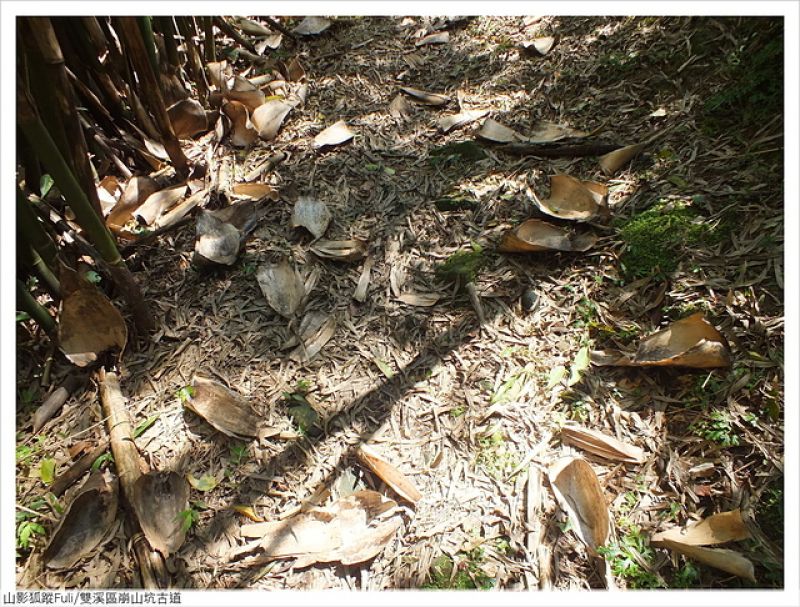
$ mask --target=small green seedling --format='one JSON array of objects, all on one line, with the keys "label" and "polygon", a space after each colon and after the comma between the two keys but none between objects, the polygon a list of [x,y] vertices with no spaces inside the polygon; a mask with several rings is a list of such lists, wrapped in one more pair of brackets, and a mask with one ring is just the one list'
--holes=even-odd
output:
[{"label": "small green seedling", "polygon": [[436,268],[436,275],[441,281],[454,283],[456,290],[463,289],[467,291],[481,325],[485,325],[485,315],[474,283],[480,271],[487,262],[482,247],[474,242],[471,251],[460,251],[452,255],[442,264]]},{"label": "small green seedling", "polygon": [[189,400],[194,397],[196,392],[194,387],[190,386],[184,386],[178,390],[175,394],[183,404]]}]

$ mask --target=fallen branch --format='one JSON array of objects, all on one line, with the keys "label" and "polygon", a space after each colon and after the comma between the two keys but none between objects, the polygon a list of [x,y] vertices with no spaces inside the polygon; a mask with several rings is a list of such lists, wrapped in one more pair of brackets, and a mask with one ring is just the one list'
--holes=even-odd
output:
[{"label": "fallen branch", "polygon": [[104,441],[91,451],[86,453],[82,456],[68,469],[57,477],[50,486],[49,490],[57,497],[61,496],[66,490],[86,473],[91,467],[95,460],[106,452],[109,446],[108,441]]},{"label": "fallen branch", "polygon": [[270,27],[278,31],[292,40],[296,40],[297,36],[290,30],[275,20],[270,17],[261,16],[261,19],[268,23]]},{"label": "fallen branch", "polygon": [[278,152],[268,158],[244,177],[244,182],[251,182],[257,179],[264,173],[269,171],[279,163],[286,159],[288,155],[284,152]]},{"label": "fallen branch", "polygon": [[213,20],[214,24],[224,33],[229,36],[240,45],[244,47],[249,51],[257,56],[257,50],[253,44],[253,43],[247,40],[232,26],[222,17],[214,17]]},{"label": "fallen branch", "polygon": [[121,248],[120,252],[123,257],[129,257],[139,246],[149,243],[166,233],[173,231],[190,223],[193,217],[192,215],[187,215],[180,220],[147,233]]},{"label": "fallen branch", "polygon": [[33,432],[36,433],[48,422],[63,405],[72,393],[80,387],[86,379],[86,374],[80,374],[70,375],[57,389],[53,391],[37,409],[34,414],[33,421]]},{"label": "fallen branch", "polygon": [[623,146],[618,144],[597,142],[588,142],[577,144],[565,144],[555,145],[551,143],[538,144],[536,143],[511,143],[502,145],[495,148],[500,151],[519,156],[560,157],[573,157],[600,156],[618,149]]}]

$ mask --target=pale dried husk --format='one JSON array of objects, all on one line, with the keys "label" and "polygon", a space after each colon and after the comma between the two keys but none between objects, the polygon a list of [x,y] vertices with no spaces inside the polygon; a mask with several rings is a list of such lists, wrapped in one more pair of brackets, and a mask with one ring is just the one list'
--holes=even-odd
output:
[{"label": "pale dried husk", "polygon": [[423,105],[436,106],[441,106],[447,104],[450,100],[450,98],[444,95],[424,91],[410,87],[400,87],[400,90],[407,95],[414,101]]},{"label": "pale dried husk", "polygon": [[326,18],[318,16],[307,16],[294,28],[293,33],[304,36],[317,35],[325,31],[332,25],[332,21]]},{"label": "pale dried husk", "polygon": [[180,139],[186,139],[203,132],[207,131],[209,127],[208,120],[205,110],[199,102],[193,99],[184,99],[171,106],[167,109],[168,116],[176,136]]},{"label": "pale dried husk", "polygon": [[636,144],[620,148],[604,155],[599,158],[599,162],[601,169],[605,175],[609,176],[613,175],[621,168],[627,164],[637,156],[638,156],[645,147],[645,144]]},{"label": "pale dried husk", "polygon": [[613,437],[577,424],[566,424],[561,431],[561,440],[565,443],[612,461],[619,461],[629,463],[642,463],[646,460],[644,452],[641,448],[625,443]]},{"label": "pale dried husk", "polygon": [[367,250],[365,241],[356,239],[339,241],[319,240],[314,243],[310,248],[313,253],[318,256],[325,259],[350,262],[359,260],[364,258]]},{"label": "pale dried husk", "polygon": [[329,226],[332,216],[327,206],[324,202],[314,199],[306,197],[301,197],[296,201],[290,223],[292,227],[304,227],[317,239],[321,238]]},{"label": "pale dried husk", "polygon": [[527,140],[525,136],[518,132],[488,117],[482,125],[476,137],[495,143],[502,143],[523,142]]},{"label": "pale dried husk", "polygon": [[243,104],[237,101],[226,101],[222,106],[221,111],[230,119],[231,123],[230,138],[231,144],[237,147],[246,147],[251,145],[258,139],[259,134],[250,118],[247,107]]},{"label": "pale dried husk", "polygon": [[293,104],[278,99],[274,99],[264,103],[253,112],[252,121],[255,126],[259,137],[266,141],[272,141],[276,136],[285,118],[294,106]]},{"label": "pale dried husk", "polygon": [[608,213],[607,203],[608,187],[596,182],[582,180],[563,174],[551,176],[550,183],[550,194],[549,198],[542,200],[535,196],[534,201],[539,209],[544,213],[557,218],[578,221],[588,221]]},{"label": "pale dried husk", "polygon": [[316,148],[338,145],[351,140],[354,136],[353,132],[344,121],[340,120],[324,130],[314,137],[313,146]]},{"label": "pale dried husk", "polygon": [[146,537],[152,548],[160,552],[166,557],[178,550],[185,540],[185,531],[180,513],[188,509],[189,486],[185,478],[174,472],[150,472],[139,477],[134,484],[133,493],[130,500],[136,512],[137,518]]},{"label": "pale dried husk", "polygon": [[715,514],[700,521],[684,529],[677,527],[654,534],[651,538],[651,543],[655,545],[668,540],[687,545],[700,546],[705,546],[749,539],[753,536],[742,516],[740,509]]},{"label": "pale dried husk", "polygon": [[204,419],[212,426],[228,436],[236,438],[253,438],[257,436],[257,427],[258,418],[249,403],[220,383],[197,374],[192,383],[194,394],[183,402],[186,407]]},{"label": "pale dried husk", "polygon": [[257,281],[270,307],[283,317],[290,318],[294,316],[306,294],[304,282],[298,272],[285,261],[275,264],[268,264],[260,267],[256,273]]},{"label": "pale dried husk", "polygon": [[572,234],[568,231],[540,220],[531,219],[505,234],[498,250],[502,252],[511,253],[537,252],[554,250],[561,251],[573,251],[584,252],[593,247],[597,240],[596,236],[589,234]]},{"label": "pale dried husk", "polygon": [[92,474],[78,491],[62,516],[43,554],[43,559],[47,567],[53,569],[70,568],[87,555],[93,552],[108,535],[117,517],[118,503],[118,480],[114,475],[107,479],[102,472],[98,471]]},{"label": "pale dried husk", "polygon": [[61,350],[73,364],[83,367],[97,360],[98,356],[108,350],[115,349],[124,350],[128,336],[126,324],[121,314],[108,298],[93,285],[79,276],[76,272],[63,265],[59,276],[62,292],[62,303],[58,321],[58,339]]},{"label": "pale dried husk", "polygon": [[453,129],[481,118],[488,114],[490,110],[471,110],[443,117],[437,120],[437,125],[440,130],[446,133]]},{"label": "pale dried husk", "polygon": [[415,503],[422,499],[422,495],[410,480],[384,457],[373,448],[363,444],[359,449],[357,453],[359,460],[365,465],[402,498],[412,503]]}]

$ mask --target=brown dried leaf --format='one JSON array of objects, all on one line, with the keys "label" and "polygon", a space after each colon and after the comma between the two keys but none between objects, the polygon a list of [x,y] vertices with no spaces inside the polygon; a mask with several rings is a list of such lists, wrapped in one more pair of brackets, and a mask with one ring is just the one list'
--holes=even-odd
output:
[{"label": "brown dried leaf", "polygon": [[207,116],[204,108],[199,102],[193,99],[184,99],[169,107],[167,111],[169,118],[176,136],[180,139],[185,139],[190,138],[199,133],[207,131],[209,127]]},{"label": "brown dried leaf", "polygon": [[53,569],[70,568],[96,548],[107,535],[116,519],[118,506],[118,481],[116,477],[106,478],[102,472],[97,471],[92,474],[80,489],[62,516],[43,554],[43,559],[47,567]]},{"label": "brown dried leaf", "polygon": [[106,219],[106,223],[109,228],[115,231],[121,230],[124,225],[131,219],[133,211],[141,205],[152,194],[158,190],[158,186],[155,180],[147,176],[137,176],[130,179],[125,188],[120,199]]},{"label": "brown dried leaf", "polygon": [[227,92],[227,77],[228,65],[226,60],[216,62],[208,62],[206,65],[211,82],[218,89],[223,92]]},{"label": "brown dried leaf", "polygon": [[400,87],[400,90],[407,95],[414,101],[423,105],[440,106],[447,104],[450,100],[450,98],[444,95],[426,92],[415,88],[407,87]]},{"label": "brown dried leaf", "polygon": [[365,262],[355,290],[352,297],[358,302],[363,303],[366,298],[369,286],[372,268],[374,264],[373,258],[369,257]]},{"label": "brown dried leaf", "polygon": [[131,501],[142,529],[150,545],[166,557],[178,550],[183,543],[186,535],[180,513],[188,509],[189,485],[183,477],[175,472],[163,472],[153,471],[139,477],[135,482]]},{"label": "brown dried leaf", "polygon": [[231,506],[231,509],[240,514],[246,517],[252,521],[258,523],[264,522],[264,519],[256,514],[252,506],[243,505],[239,504],[234,504],[236,505]]},{"label": "brown dried leaf", "polygon": [[407,100],[406,96],[399,94],[397,94],[389,105],[389,113],[396,118],[406,118],[411,114],[412,109]]},{"label": "brown dried leaf", "polygon": [[597,237],[590,234],[572,234],[568,231],[540,220],[531,219],[524,222],[519,226],[505,234],[498,250],[502,252],[513,253],[535,252],[551,250],[584,252],[591,248],[597,242]]},{"label": "brown dried leaf", "polygon": [[659,543],[661,547],[668,548],[707,565],[751,581],[756,582],[753,563],[734,550],[687,545],[667,539]]},{"label": "brown dried leaf", "polygon": [[298,57],[293,57],[291,61],[286,65],[286,75],[289,81],[298,82],[306,78],[306,72],[305,70],[299,61]]},{"label": "brown dried leaf", "polygon": [[525,136],[510,128],[488,117],[484,122],[477,134],[477,137],[496,143],[523,142],[528,140]]},{"label": "brown dried leaf", "polygon": [[321,238],[329,226],[332,216],[325,203],[317,200],[305,197],[301,197],[296,201],[290,223],[292,227],[304,227],[317,239]]},{"label": "brown dried leaf", "polygon": [[121,314],[108,298],[93,285],[81,277],[74,271],[62,265],[59,278],[62,290],[62,303],[58,325],[58,339],[61,350],[73,364],[83,367],[96,360],[101,353],[113,348],[124,350],[127,340],[127,327]]},{"label": "brown dried leaf", "polygon": [[121,194],[121,187],[116,176],[108,175],[101,180],[97,187],[97,193],[104,215],[107,215],[116,204]]},{"label": "brown dried leaf", "polygon": [[241,532],[244,537],[261,537],[260,546],[264,553],[263,557],[275,559],[297,557],[294,567],[301,568],[320,562],[341,562],[344,566],[365,562],[380,553],[402,524],[396,503],[373,491],[363,490],[341,499],[326,507],[314,508],[285,520],[242,526]]},{"label": "brown dried leaf", "polygon": [[301,303],[306,293],[304,283],[301,277],[294,268],[290,266],[288,262],[284,261],[277,264],[268,264],[260,267],[256,274],[257,281],[270,307],[283,317],[290,318],[294,315]]},{"label": "brown dried leaf", "polygon": [[144,137],[144,145],[147,150],[151,155],[160,160],[165,161],[169,161],[169,156],[166,151],[163,145],[159,142],[149,138]]},{"label": "brown dried leaf", "polygon": [[372,448],[366,445],[362,445],[358,450],[357,454],[360,461],[371,470],[400,496],[410,502],[415,503],[421,499],[422,495],[411,482],[407,477]]},{"label": "brown dried leaf", "polygon": [[212,426],[221,432],[232,437],[253,438],[257,436],[257,427],[258,418],[248,402],[244,399],[220,383],[197,374],[193,380],[194,395],[184,401],[184,406],[203,418]]},{"label": "brown dried leaf", "polygon": [[318,240],[309,248],[313,253],[321,258],[342,261],[357,261],[364,258],[366,254],[366,242],[362,240],[353,239],[338,241]]},{"label": "brown dried leaf", "polygon": [[577,424],[568,424],[561,429],[561,437],[563,442],[610,460],[632,463],[642,463],[646,460],[644,452],[641,448],[621,442],[615,438]]},{"label": "brown dried leaf", "polygon": [[203,204],[207,201],[210,191],[206,188],[198,191],[176,205],[169,211],[160,215],[154,223],[154,227],[161,228],[175,224],[188,214],[193,209],[197,206]]},{"label": "brown dried leaf", "polygon": [[290,103],[277,99],[273,99],[264,103],[254,111],[252,119],[259,136],[266,141],[270,141],[275,138],[285,118],[294,106]]},{"label": "brown dried leaf", "polygon": [[301,36],[316,35],[321,33],[328,29],[332,25],[332,21],[320,16],[307,16],[294,28],[293,32]]},{"label": "brown dried leaf", "polygon": [[251,122],[247,107],[243,104],[237,101],[226,101],[222,106],[221,110],[231,121],[231,144],[237,147],[246,147],[253,144],[260,135],[253,122]]},{"label": "brown dried leaf", "polygon": [[301,325],[301,334],[303,341],[290,353],[289,358],[300,363],[307,362],[314,358],[334,335],[336,330],[336,321],[335,317],[331,315],[326,317],[319,328],[312,332],[310,326],[304,331]]},{"label": "brown dried leaf", "polygon": [[265,50],[268,48],[273,50],[279,48],[282,42],[283,33],[274,33],[265,37],[255,44],[256,51],[260,55],[264,55]]},{"label": "brown dried leaf", "polygon": [[608,190],[605,185],[590,181],[583,181],[568,175],[560,174],[551,177],[549,198],[542,200],[535,197],[535,202],[540,210],[544,213],[557,218],[581,221],[588,221],[608,212],[606,201]]},{"label": "brown dried leaf", "polygon": [[530,41],[526,41],[521,44],[521,47],[523,51],[530,55],[537,56],[546,56],[552,49],[556,42],[556,38],[551,36],[544,37],[538,37]]},{"label": "brown dried leaf", "polygon": [[245,196],[256,199],[268,198],[273,201],[277,201],[280,196],[279,192],[270,185],[263,183],[240,183],[234,185],[232,188],[232,192],[239,196]]},{"label": "brown dried leaf", "polygon": [[185,184],[164,189],[150,195],[142,205],[134,211],[134,216],[147,225],[153,225],[157,218],[178,202],[185,194],[187,188]]},{"label": "brown dried leaf", "polygon": [[471,110],[443,117],[437,120],[437,125],[440,130],[446,133],[455,128],[479,119],[489,113],[489,110]]},{"label": "brown dried leaf", "polygon": [[450,36],[449,31],[445,31],[441,32],[438,32],[426,35],[416,41],[415,46],[419,47],[425,45],[441,44],[445,44],[449,42]]},{"label": "brown dried leaf", "polygon": [[349,141],[354,137],[354,133],[347,125],[344,121],[340,120],[324,130],[314,137],[313,148],[319,148],[336,145]]},{"label": "brown dried leaf", "polygon": [[271,36],[273,32],[258,22],[242,17],[233,17],[231,21],[235,26],[243,32],[251,36],[258,37],[262,37]]},{"label": "brown dried leaf", "polygon": [[654,546],[666,540],[687,545],[704,546],[748,539],[752,537],[751,533],[741,515],[741,510],[736,510],[719,513],[711,516],[685,529],[677,527],[654,534],[651,538],[651,542]]},{"label": "brown dried leaf", "polygon": [[652,335],[641,342],[631,364],[642,366],[684,366],[698,368],[713,368],[731,366],[731,356],[727,341],[703,316],[701,311],[684,319],[671,323],[667,328]]},{"label": "brown dried leaf", "polygon": [[604,494],[594,470],[585,460],[579,458],[565,457],[557,461],[549,470],[549,479],[555,495],[572,522],[574,530],[591,554],[597,555],[596,549],[604,545],[608,540],[611,528],[611,522]]},{"label": "brown dried leaf", "polygon": [[645,148],[645,144],[636,144],[620,148],[604,155],[599,158],[599,163],[602,170],[605,175],[610,176],[614,174],[621,168],[635,158]]},{"label": "brown dried leaf", "polygon": [[433,293],[407,292],[397,296],[398,300],[408,305],[423,307],[430,307],[436,304],[441,297],[439,294]]}]

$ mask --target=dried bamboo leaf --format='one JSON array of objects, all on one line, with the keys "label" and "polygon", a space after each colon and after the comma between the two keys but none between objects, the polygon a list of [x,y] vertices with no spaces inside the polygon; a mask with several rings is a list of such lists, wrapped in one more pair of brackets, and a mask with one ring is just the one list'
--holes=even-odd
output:
[{"label": "dried bamboo leaf", "polygon": [[498,250],[502,252],[513,253],[535,252],[551,250],[584,252],[593,247],[597,240],[596,236],[589,234],[571,234],[566,230],[539,220],[530,219],[524,222],[519,226],[505,234]]},{"label": "dried bamboo leaf", "polygon": [[645,147],[645,144],[636,144],[620,148],[604,155],[599,158],[599,162],[601,169],[605,175],[610,176],[616,173],[622,167],[638,156]]},{"label": "dried bamboo leaf", "polygon": [[185,194],[187,189],[186,184],[160,190],[151,194],[141,206],[135,210],[134,215],[142,222],[147,225],[153,225],[157,218],[178,202]]},{"label": "dried bamboo leaf", "polygon": [[641,448],[621,442],[615,438],[577,424],[568,424],[561,429],[561,437],[563,442],[585,450],[597,455],[613,461],[619,461],[631,463],[642,463],[646,460],[644,452]]},{"label": "dried bamboo leaf", "polygon": [[651,538],[651,543],[655,545],[666,540],[686,545],[705,546],[749,539],[753,536],[743,519],[740,510],[736,510],[719,513],[706,518],[684,530],[679,527],[675,527],[671,529],[654,534]]},{"label": "dried bamboo leaf", "polygon": [[305,296],[306,292],[303,280],[294,268],[290,266],[288,262],[284,261],[277,264],[268,264],[260,267],[256,274],[257,281],[270,307],[283,317],[289,318],[293,317]]},{"label": "dried bamboo leaf", "polygon": [[[241,103],[247,108],[252,116],[256,110],[264,104],[265,100],[265,95],[260,89],[254,88],[253,89],[243,90],[232,90],[225,93],[225,99],[229,101],[235,101]],[[244,80],[249,85],[250,83]]]},{"label": "dried bamboo leaf", "polygon": [[243,525],[241,531],[243,536],[261,538],[260,545],[264,557],[276,559],[298,557],[293,567],[302,568],[312,564],[337,561],[347,565],[365,562],[380,553],[402,524],[396,503],[373,491],[363,490],[336,501],[328,507],[314,508],[282,521]]},{"label": "dried bamboo leaf", "polygon": [[672,323],[665,329],[656,333],[642,341],[633,360],[633,365],[646,366],[684,366],[698,368],[713,368],[731,366],[731,356],[727,341],[703,316],[701,311],[686,318]]},{"label": "dried bamboo leaf", "polygon": [[263,38],[254,45],[259,55],[264,55],[265,50],[268,48],[274,50],[279,48],[282,42],[283,33],[274,33]]},{"label": "dried bamboo leaf", "polygon": [[190,138],[199,133],[207,131],[209,127],[208,120],[205,110],[199,102],[193,99],[185,99],[170,106],[167,110],[168,116],[176,136],[180,139],[185,139]]},{"label": "dried bamboo leaf", "polygon": [[290,353],[289,358],[297,362],[303,363],[309,361],[315,357],[333,336],[336,330],[336,319],[333,315],[327,317],[317,331],[307,337],[304,336],[302,343],[294,350]]},{"label": "dried bamboo leaf", "polygon": [[106,219],[106,223],[109,228],[115,231],[121,230],[126,223],[132,218],[132,212],[145,202],[147,198],[158,190],[158,186],[155,180],[147,176],[137,176],[131,178],[125,188],[119,201],[111,211]]},{"label": "dried bamboo leaf", "polygon": [[277,201],[279,199],[280,195],[278,191],[268,184],[262,183],[240,183],[234,185],[232,188],[232,192],[239,196],[245,196],[256,199],[261,199],[268,198],[273,201]]},{"label": "dried bamboo leaf", "polygon": [[632,362],[629,356],[617,350],[597,350],[591,352],[590,356],[592,364],[599,366],[632,366]]},{"label": "dried bamboo leaf", "polygon": [[447,104],[450,100],[450,98],[444,95],[432,93],[409,87],[399,87],[399,90],[406,94],[414,101],[423,105],[440,106]]},{"label": "dried bamboo leaf", "polygon": [[256,513],[252,506],[245,505],[239,504],[235,504],[230,508],[239,514],[240,514],[246,517],[252,521],[258,523],[264,522],[264,519],[258,515]]},{"label": "dried bamboo leaf", "polygon": [[399,94],[394,97],[389,106],[389,113],[396,118],[406,118],[412,113],[412,109],[406,98],[403,94]]},{"label": "dried bamboo leaf", "polygon": [[450,36],[449,31],[445,31],[441,32],[438,32],[426,35],[416,41],[415,46],[420,47],[420,46],[438,44],[445,44],[449,42]]},{"label": "dried bamboo leaf", "polygon": [[525,138],[526,142],[531,143],[546,143],[558,141],[567,138],[580,138],[585,137],[589,134],[584,131],[577,130],[565,125],[547,121],[540,121],[532,133]]},{"label": "dried bamboo leaf", "polygon": [[357,454],[360,461],[371,470],[400,496],[410,502],[415,503],[421,499],[422,495],[408,478],[394,466],[372,448],[366,445],[362,445],[358,450]]},{"label": "dried bamboo leaf", "polygon": [[223,93],[227,91],[227,77],[228,65],[226,60],[216,62],[208,62],[206,65],[208,72],[209,78],[214,86]]},{"label": "dried bamboo leaf", "polygon": [[433,293],[407,292],[398,295],[396,299],[408,305],[423,307],[430,307],[436,304],[441,297],[439,294]]},{"label": "dried bamboo leaf", "polygon": [[256,128],[259,136],[266,141],[270,141],[275,138],[285,118],[294,106],[291,104],[278,99],[273,99],[262,104],[253,114],[252,121]]},{"label": "dried bamboo leaf", "polygon": [[514,130],[488,117],[484,122],[477,134],[479,138],[496,143],[522,142],[527,141],[526,137]]},{"label": "dried bamboo leaf", "polygon": [[230,101],[226,100],[223,104],[221,110],[231,121],[231,144],[237,147],[246,147],[251,145],[259,138],[259,132],[253,122],[251,122],[247,107],[243,104],[237,101]]},{"label": "dried bamboo leaf", "polygon": [[211,426],[230,437],[253,438],[257,436],[257,425],[258,419],[249,402],[219,383],[197,374],[193,379],[192,386],[194,394],[184,401],[184,406],[207,421]]},{"label": "dried bamboo leaf", "polygon": [[530,41],[526,41],[522,43],[521,47],[527,54],[537,56],[546,56],[553,48],[556,42],[556,38],[551,36],[546,36],[544,37],[538,37]]},{"label": "dried bamboo leaf", "polygon": [[168,161],[170,160],[169,156],[164,147],[161,143],[147,137],[144,137],[144,145],[146,149],[151,155],[160,160],[164,161]]},{"label": "dried bamboo leaf", "polygon": [[143,532],[151,546],[166,557],[178,550],[185,540],[186,531],[180,513],[188,509],[189,485],[183,477],[175,472],[158,472],[154,471],[141,476],[136,480],[130,501],[135,511]]},{"label": "dried bamboo leaf", "polygon": [[342,261],[358,261],[365,257],[367,249],[365,241],[356,239],[339,241],[319,240],[314,243],[310,248],[313,253],[321,258]]},{"label": "dried bamboo leaf", "polygon": [[365,262],[355,290],[352,298],[361,303],[363,303],[366,299],[370,281],[371,271],[374,264],[374,259],[370,256]]},{"label": "dried bamboo leaf", "polygon": [[301,197],[296,201],[290,223],[292,227],[304,227],[317,239],[321,238],[329,226],[332,216],[325,203],[317,200],[305,197]]},{"label": "dried bamboo leaf", "polygon": [[611,528],[611,522],[604,494],[594,470],[585,460],[579,458],[565,457],[557,461],[549,470],[550,483],[561,506],[571,519],[575,532],[591,554],[597,555],[596,549],[604,545],[608,540]]},{"label": "dried bamboo leaf", "polygon": [[193,209],[197,206],[203,204],[208,200],[209,194],[208,188],[200,190],[176,205],[169,211],[160,215],[154,223],[154,227],[161,228],[175,224],[188,214]]},{"label": "dried bamboo leaf", "polygon": [[91,553],[107,536],[116,519],[118,508],[118,479],[114,477],[106,478],[102,472],[97,471],[92,474],[78,491],[62,516],[43,554],[43,559],[47,567],[52,569],[71,568],[85,556]]},{"label": "dried bamboo leaf", "polygon": [[258,22],[242,17],[234,17],[230,20],[238,29],[247,34],[254,37],[262,37],[271,36],[273,32]]},{"label": "dried bamboo leaf", "polygon": [[659,543],[660,547],[668,548],[690,558],[707,565],[756,583],[753,563],[734,550],[687,545],[667,539]]},{"label": "dried bamboo leaf", "polygon": [[323,17],[317,16],[306,16],[293,30],[294,33],[302,36],[317,35],[325,31],[332,25],[332,21]]},{"label": "dried bamboo leaf", "polygon": [[479,119],[489,113],[489,110],[471,110],[443,117],[437,120],[437,125],[440,130],[446,133],[455,128]]},{"label": "dried bamboo leaf", "polygon": [[69,268],[63,265],[59,276],[62,292],[62,304],[58,322],[58,339],[61,350],[72,363],[80,367],[84,367],[96,360],[100,354],[113,348],[123,351],[127,341],[127,327],[121,314],[102,292]]},{"label": "dried bamboo leaf", "polygon": [[542,200],[535,197],[534,201],[539,209],[545,214],[562,219],[566,219],[578,221],[588,221],[608,212],[606,201],[608,190],[606,186],[596,182],[580,180],[569,175],[559,174],[551,177],[549,198]]},{"label": "dried bamboo leaf", "polygon": [[314,137],[313,144],[313,148],[319,148],[337,145],[351,140],[354,136],[353,132],[344,121],[340,120],[324,130]]}]

